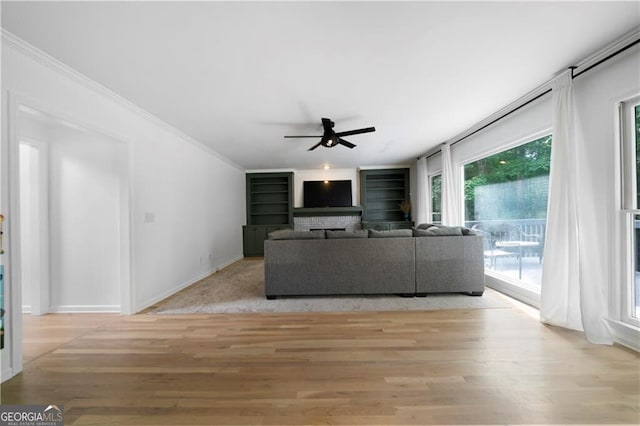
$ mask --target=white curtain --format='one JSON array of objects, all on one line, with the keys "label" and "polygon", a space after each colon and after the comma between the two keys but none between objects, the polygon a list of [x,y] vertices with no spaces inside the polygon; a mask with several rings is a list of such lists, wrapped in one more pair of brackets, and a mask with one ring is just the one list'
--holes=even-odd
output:
[{"label": "white curtain", "polygon": [[442,168],[442,198],[441,202],[442,216],[442,224],[452,226],[461,225],[461,216],[459,208],[460,191],[458,190],[458,186],[455,179],[455,175],[451,157],[450,146],[444,143],[441,150]]},{"label": "white curtain", "polygon": [[613,343],[604,321],[607,309],[606,279],[603,264],[605,254],[596,236],[599,225],[592,212],[599,206],[588,188],[590,179],[598,174],[596,170],[592,170],[584,156],[584,149],[573,96],[572,78],[569,71],[552,81],[553,133],[545,252],[542,276],[540,316],[542,322],[576,330],[584,330],[586,338],[593,343]]},{"label": "white curtain", "polygon": [[416,196],[414,203],[413,213],[414,215],[413,219],[416,225],[423,223],[430,223],[428,201],[430,190],[428,183],[428,177],[427,160],[425,156],[417,159],[417,175]]}]

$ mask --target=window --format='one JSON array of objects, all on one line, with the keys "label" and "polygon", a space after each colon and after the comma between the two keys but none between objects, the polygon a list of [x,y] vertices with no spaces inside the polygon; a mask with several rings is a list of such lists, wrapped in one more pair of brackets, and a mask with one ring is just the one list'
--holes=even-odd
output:
[{"label": "window", "polygon": [[640,320],[640,215],[637,214],[632,216],[633,240],[631,249],[634,261],[633,263],[631,284],[628,290],[628,294],[626,298],[631,303],[631,316],[637,320]]},{"label": "window", "polygon": [[623,305],[623,320],[640,325],[640,190],[640,139],[640,96],[630,101],[622,103],[621,113],[623,130],[621,153],[621,169],[623,173],[622,180],[622,212],[624,219],[623,236],[625,243],[624,251],[626,260],[625,265],[625,276],[622,301]]},{"label": "window", "polygon": [[464,173],[465,220],[467,226],[475,229],[485,237],[485,264],[490,273],[506,277],[532,286],[537,293],[540,289],[548,197],[551,144],[551,136],[549,135],[465,165]]},{"label": "window", "polygon": [[437,224],[441,224],[441,175],[435,175],[431,177],[431,212],[432,216],[431,219],[431,223]]}]

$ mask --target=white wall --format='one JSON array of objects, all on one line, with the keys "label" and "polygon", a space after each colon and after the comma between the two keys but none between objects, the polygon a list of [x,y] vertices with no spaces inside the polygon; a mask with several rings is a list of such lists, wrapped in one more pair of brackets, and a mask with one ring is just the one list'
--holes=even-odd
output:
[{"label": "white wall", "polygon": [[[3,32],[2,47],[2,100],[3,120],[15,115],[16,103],[23,103],[126,142],[128,149],[131,210],[131,278],[133,290],[133,311],[138,311],[219,268],[242,257],[241,227],[245,222],[245,181],[243,169],[137,108],[20,41]],[[8,211],[10,164],[9,128],[17,124],[2,125],[2,168],[0,173],[2,196],[0,207],[7,217],[6,247],[14,246],[10,241],[14,231],[11,227],[12,214]],[[13,291],[10,272],[5,276],[7,301],[20,301]],[[3,380],[11,364],[18,365],[19,361],[2,356]],[[11,252],[4,255],[3,263],[9,264]],[[16,337],[9,332],[7,336],[9,346]],[[8,320],[8,327],[20,327]]]},{"label": "white wall", "polygon": [[123,161],[126,165],[126,152],[122,152],[122,144],[104,140],[88,132],[79,132],[59,127],[51,132],[46,143],[50,144],[49,183],[50,215],[51,311],[120,311],[120,255],[119,244],[120,168]]}]

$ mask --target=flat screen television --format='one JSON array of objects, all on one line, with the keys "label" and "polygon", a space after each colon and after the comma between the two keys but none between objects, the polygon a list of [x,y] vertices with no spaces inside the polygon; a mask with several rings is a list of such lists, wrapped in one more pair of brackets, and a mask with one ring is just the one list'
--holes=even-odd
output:
[{"label": "flat screen television", "polygon": [[334,180],[330,181],[303,181],[303,204],[305,208],[324,207],[352,207],[352,199],[351,180]]}]

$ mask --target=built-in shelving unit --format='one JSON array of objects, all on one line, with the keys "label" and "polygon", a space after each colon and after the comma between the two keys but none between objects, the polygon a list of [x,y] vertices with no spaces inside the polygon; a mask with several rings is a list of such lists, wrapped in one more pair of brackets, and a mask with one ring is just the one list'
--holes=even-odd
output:
[{"label": "built-in shelving unit", "polygon": [[401,222],[405,220],[404,215],[400,209],[399,204],[404,201],[409,201],[410,194],[409,181],[409,168],[392,169],[360,170],[360,197],[363,209],[363,222]]},{"label": "built-in shelving unit", "polygon": [[269,233],[279,229],[293,228],[293,173],[289,172],[281,173],[247,173],[246,178],[246,211],[247,225],[243,227],[243,250],[245,256],[262,256],[264,240],[268,237]]},{"label": "built-in shelving unit", "polygon": [[247,211],[247,225],[280,225],[292,223],[292,173],[254,173],[246,175]]}]

